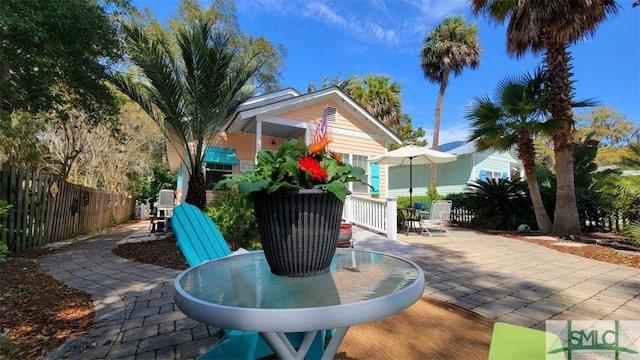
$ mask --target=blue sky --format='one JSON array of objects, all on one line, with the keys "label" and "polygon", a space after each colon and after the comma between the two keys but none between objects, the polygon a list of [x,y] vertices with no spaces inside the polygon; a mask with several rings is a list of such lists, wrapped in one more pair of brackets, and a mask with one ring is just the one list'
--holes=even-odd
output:
[{"label": "blue sky", "polygon": [[[419,65],[419,53],[425,36],[446,16],[461,14],[469,21],[479,24],[479,38],[483,52],[477,70],[466,69],[460,77],[451,78],[444,98],[440,143],[466,139],[468,122],[464,117],[466,107],[475,97],[492,94],[499,80],[503,77],[531,72],[541,61],[541,57],[526,56],[520,59],[509,57],[505,50],[505,26],[496,27],[480,17],[472,17],[467,0],[367,0],[317,1],[289,0],[236,0],[238,20],[243,31],[258,36],[263,36],[274,43],[281,43],[287,47],[286,67],[283,72],[282,85],[305,93],[311,80],[319,87],[324,76],[346,78],[353,75],[379,74],[389,76],[402,86],[403,111],[412,116],[414,127],[422,126],[427,133],[426,139],[431,142],[436,100],[439,86],[426,81]],[[640,126],[640,8],[631,8],[631,0],[619,0],[620,12],[600,26],[594,36],[570,48],[573,58],[576,99],[594,98],[604,106],[610,106]],[[137,6],[147,6],[161,19],[176,11],[176,0],[135,0]]]}]

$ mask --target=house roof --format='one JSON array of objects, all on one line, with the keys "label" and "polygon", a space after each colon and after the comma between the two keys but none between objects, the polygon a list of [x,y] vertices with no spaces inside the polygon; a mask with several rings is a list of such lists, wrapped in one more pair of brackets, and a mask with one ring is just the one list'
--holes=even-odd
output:
[{"label": "house roof", "polygon": [[477,152],[476,145],[474,141],[469,142],[461,141],[456,141],[454,142],[446,143],[438,146],[438,150],[448,153],[458,155],[464,155],[471,154]]},{"label": "house roof", "polygon": [[[250,98],[239,106],[238,110],[232,115],[223,127],[224,131],[239,132],[250,132],[255,126],[255,118],[259,115],[269,115],[276,116],[293,110],[329,100],[336,102],[344,109],[363,122],[368,123],[373,130],[388,137],[399,144],[403,141],[392,131],[380,121],[371,115],[356,102],[337,87],[330,87],[302,95],[294,89],[287,89]],[[294,129],[290,129],[276,124],[263,124],[263,133],[270,133],[275,136],[287,137],[294,135],[285,133],[287,131],[298,131]]]}]

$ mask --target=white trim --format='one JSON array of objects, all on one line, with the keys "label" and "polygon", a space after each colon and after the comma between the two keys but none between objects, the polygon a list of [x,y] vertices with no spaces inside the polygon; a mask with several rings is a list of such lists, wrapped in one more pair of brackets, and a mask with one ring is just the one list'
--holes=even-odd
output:
[{"label": "white trim", "polygon": [[292,119],[279,117],[275,116],[258,116],[262,122],[266,122],[281,125],[309,130],[313,130],[317,128],[317,125],[310,123]]},{"label": "white trim", "polygon": [[372,126],[380,130],[389,138],[399,144],[403,143],[401,139],[377,119],[373,117],[358,104],[336,87],[331,87],[315,92],[287,99],[263,106],[260,106],[234,114],[225,125],[227,132],[234,122],[244,119],[248,119],[260,115],[264,115],[268,113],[275,113],[289,111],[296,107],[302,107],[308,104],[326,101],[326,98],[330,98],[339,103],[345,103],[341,106],[347,111],[359,118],[363,118],[369,121]]},{"label": "white trim", "polygon": [[[319,125],[312,123],[274,116],[264,116],[266,117],[259,116],[262,122],[266,122],[300,128],[309,131],[317,129]],[[382,141],[386,143],[387,137],[376,134],[369,134],[359,131],[336,128],[329,126],[328,131],[329,134],[336,134],[349,136],[357,138],[370,139]]]},{"label": "white trim", "polygon": [[295,97],[300,96],[299,92],[292,88],[289,88],[277,91],[252,97],[247,100],[240,105],[244,106],[256,104],[262,101],[272,99],[286,95],[294,96]]}]

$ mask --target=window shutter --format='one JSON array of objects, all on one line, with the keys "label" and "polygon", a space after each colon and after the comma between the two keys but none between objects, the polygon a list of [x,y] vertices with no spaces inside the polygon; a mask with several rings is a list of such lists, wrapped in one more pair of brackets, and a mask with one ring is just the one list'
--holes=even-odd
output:
[{"label": "window shutter", "polygon": [[487,180],[488,178],[488,172],[485,170],[481,170],[479,175],[479,179],[482,180]]},{"label": "window shutter", "polygon": [[375,163],[371,163],[370,166],[370,184],[373,188],[372,190],[370,187],[370,194],[375,195],[379,195],[380,191],[380,181],[379,168],[379,164]]},{"label": "window shutter", "polygon": [[337,122],[337,109],[334,107],[326,107],[325,112],[327,118],[327,122]]},{"label": "window shutter", "polygon": [[504,172],[502,174],[502,179],[504,180],[508,180],[508,173]]}]

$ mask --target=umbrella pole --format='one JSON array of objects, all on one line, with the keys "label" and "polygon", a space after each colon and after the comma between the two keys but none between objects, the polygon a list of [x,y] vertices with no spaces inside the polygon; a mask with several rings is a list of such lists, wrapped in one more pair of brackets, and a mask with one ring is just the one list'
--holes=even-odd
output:
[{"label": "umbrella pole", "polygon": [[410,195],[409,207],[412,208],[413,208],[412,195],[412,159],[414,158],[410,157],[409,156],[410,164],[410,187],[409,191]]}]

